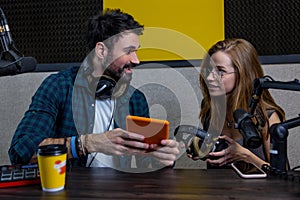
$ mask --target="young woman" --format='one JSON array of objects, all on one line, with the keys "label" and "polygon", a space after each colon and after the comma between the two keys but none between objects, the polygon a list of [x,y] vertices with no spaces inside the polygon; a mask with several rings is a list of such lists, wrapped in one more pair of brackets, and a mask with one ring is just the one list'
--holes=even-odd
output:
[{"label": "young woman", "polygon": [[[253,84],[254,79],[263,77],[264,73],[255,48],[247,41],[243,39],[227,39],[218,42],[210,48],[207,56],[202,63],[200,75],[200,87],[203,95],[203,99],[199,116],[204,129],[207,131],[219,129],[221,134],[220,138],[225,140],[228,147],[218,152],[210,152],[206,160],[209,167],[224,167],[230,163],[237,161],[243,161],[252,163],[258,166],[270,163],[270,135],[269,128],[272,124],[280,122],[285,119],[285,114],[282,108],[276,104],[268,90],[264,90],[255,109],[253,123],[259,123],[259,133],[262,139],[262,144],[257,148],[246,148],[243,142],[243,136],[238,129],[234,129],[234,119],[233,114],[236,109],[243,109],[249,113],[249,102],[252,96]],[[194,151],[188,151],[188,156],[195,160],[199,159],[199,155]],[[195,148],[199,139],[195,137],[191,147]]]}]

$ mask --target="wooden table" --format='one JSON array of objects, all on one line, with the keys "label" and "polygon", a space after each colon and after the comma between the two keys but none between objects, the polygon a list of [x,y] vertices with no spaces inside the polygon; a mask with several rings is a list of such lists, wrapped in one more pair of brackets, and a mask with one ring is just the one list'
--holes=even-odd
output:
[{"label": "wooden table", "polygon": [[66,190],[55,193],[42,192],[40,185],[33,185],[11,188],[4,188],[0,189],[0,199],[73,199],[169,199],[198,199],[253,199],[300,199],[300,183],[296,181],[289,181],[274,177],[263,179],[242,179],[231,169],[174,169],[168,168],[153,172],[143,173],[127,173],[107,168],[73,168],[67,173]]}]

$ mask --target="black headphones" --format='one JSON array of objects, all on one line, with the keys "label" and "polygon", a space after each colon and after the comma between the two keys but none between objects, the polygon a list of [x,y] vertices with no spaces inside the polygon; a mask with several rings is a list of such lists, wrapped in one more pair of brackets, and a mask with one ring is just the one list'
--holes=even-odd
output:
[{"label": "black headphones", "polygon": [[95,91],[95,98],[100,100],[104,100],[109,99],[113,96],[115,98],[117,98],[123,95],[127,90],[129,85],[128,82],[125,82],[121,80],[118,81],[118,85],[117,83],[113,78],[107,75],[103,75],[99,78],[96,78],[92,76],[93,68],[88,65],[84,64],[86,65],[83,65],[83,73],[86,77],[91,75],[92,79],[91,84],[90,82],[90,87],[92,91]]},{"label": "black headphones", "polygon": [[99,80],[95,83],[96,85],[95,97],[98,99],[103,100],[110,99],[113,93],[114,88],[116,85],[116,81],[111,78],[107,76],[103,75],[104,76],[101,76]]},{"label": "black headphones", "polygon": [[116,81],[110,77],[105,75],[103,75],[99,78],[96,78],[92,76],[93,68],[89,66],[87,63],[83,64],[83,73],[87,78],[87,76],[91,76],[92,80],[90,84],[90,87],[93,92],[95,89],[95,97],[96,99],[105,100],[111,98],[114,88],[116,85]]}]

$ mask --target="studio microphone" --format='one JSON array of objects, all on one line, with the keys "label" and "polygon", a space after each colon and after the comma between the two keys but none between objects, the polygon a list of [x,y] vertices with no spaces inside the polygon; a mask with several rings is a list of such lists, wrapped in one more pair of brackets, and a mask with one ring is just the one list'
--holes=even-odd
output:
[{"label": "studio microphone", "polygon": [[6,17],[2,9],[0,8],[1,21],[1,25],[4,33],[6,37],[6,41],[8,44],[9,45],[13,45],[13,41],[11,36],[10,34],[10,30],[7,22]]},{"label": "studio microphone", "polygon": [[30,72],[34,71],[36,69],[37,63],[36,59],[32,57],[19,57],[18,59],[14,61],[0,60],[0,77],[2,76],[15,75],[23,73]]},{"label": "studio microphone", "polygon": [[[11,36],[10,33],[9,27],[4,13],[2,9],[0,7],[0,35],[1,45],[3,49],[3,52],[1,52],[0,63],[0,76],[15,75],[23,73],[30,72],[34,71],[36,69],[37,63],[36,59],[32,57],[24,57],[15,47]],[[10,50],[10,47],[14,48],[12,49],[14,50]]]},{"label": "studio microphone", "polygon": [[246,147],[253,148],[257,148],[262,144],[262,140],[260,136],[257,128],[253,122],[250,115],[243,109],[236,109],[233,114],[235,122],[235,128],[237,128],[243,136],[244,140],[244,146]]}]

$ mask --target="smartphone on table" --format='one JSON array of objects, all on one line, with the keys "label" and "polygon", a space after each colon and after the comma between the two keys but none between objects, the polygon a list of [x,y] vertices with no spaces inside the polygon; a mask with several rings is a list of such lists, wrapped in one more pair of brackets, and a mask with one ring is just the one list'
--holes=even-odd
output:
[{"label": "smartphone on table", "polygon": [[239,161],[231,163],[232,168],[236,171],[239,176],[243,178],[266,178],[267,176],[267,175],[262,169],[255,165],[254,164],[241,161]]}]

